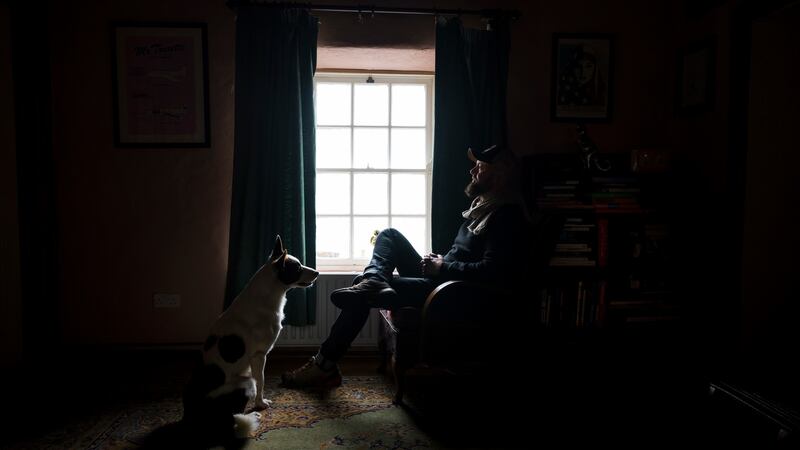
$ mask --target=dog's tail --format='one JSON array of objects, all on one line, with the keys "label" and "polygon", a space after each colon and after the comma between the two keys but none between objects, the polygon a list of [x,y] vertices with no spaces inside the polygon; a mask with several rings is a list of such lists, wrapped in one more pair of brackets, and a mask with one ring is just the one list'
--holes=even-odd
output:
[{"label": "dog's tail", "polygon": [[241,439],[247,439],[254,430],[258,427],[258,418],[251,414],[234,414],[234,433],[236,438]]}]

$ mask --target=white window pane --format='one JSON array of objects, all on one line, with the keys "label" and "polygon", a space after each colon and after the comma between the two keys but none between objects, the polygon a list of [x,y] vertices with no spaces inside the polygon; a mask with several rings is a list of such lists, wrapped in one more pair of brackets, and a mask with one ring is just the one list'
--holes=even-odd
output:
[{"label": "white window pane", "polygon": [[350,219],[346,217],[342,218],[338,217],[318,217],[316,221],[316,254],[318,261],[328,259],[349,258],[350,234]]},{"label": "white window pane", "polygon": [[353,167],[358,168],[388,168],[388,128],[354,128],[353,135],[354,144],[353,147],[354,154]]},{"label": "white window pane", "polygon": [[388,214],[388,174],[382,173],[380,174],[354,174],[354,206],[353,210],[354,214]]},{"label": "white window pane", "polygon": [[317,214],[350,214],[350,175],[346,173],[342,174],[336,173],[325,173],[316,175],[316,199],[315,201]]},{"label": "white window pane", "polygon": [[393,217],[392,220],[391,227],[396,229],[402,233],[409,241],[415,249],[421,256],[429,253],[429,249],[426,248],[425,230],[426,230],[424,217],[417,218],[401,217]]},{"label": "white window pane", "polygon": [[388,84],[354,84],[354,125],[375,125],[384,126],[388,125],[389,109]]},{"label": "white window pane", "polygon": [[351,135],[350,128],[316,128],[316,168],[350,168],[350,161]]},{"label": "white window pane", "polygon": [[425,174],[392,174],[392,190],[391,194],[392,202],[392,214],[425,214],[426,190]]},{"label": "white window pane", "polygon": [[350,83],[318,83],[316,90],[316,125],[350,125],[351,111],[351,87]]},{"label": "white window pane", "polygon": [[370,242],[370,238],[372,237],[375,230],[380,231],[388,227],[388,217],[354,217],[353,250],[353,259],[370,259],[372,255],[373,246]]},{"label": "white window pane", "polygon": [[394,84],[392,87],[392,93],[391,122],[393,126],[426,126],[426,120],[425,85],[401,84]]},{"label": "white window pane", "polygon": [[391,134],[391,167],[399,169],[424,169],[426,165],[426,158],[425,151],[426,145],[424,128],[415,129],[392,129]]}]

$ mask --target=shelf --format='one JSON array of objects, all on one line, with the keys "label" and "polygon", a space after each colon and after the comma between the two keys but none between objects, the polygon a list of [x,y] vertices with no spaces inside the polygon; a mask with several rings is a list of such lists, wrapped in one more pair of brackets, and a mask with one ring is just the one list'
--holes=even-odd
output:
[{"label": "shelf", "polygon": [[[680,319],[679,309],[658,304],[669,299],[670,265],[667,252],[670,227],[658,206],[665,193],[665,177],[645,177],[630,173],[601,174],[595,173],[577,173],[573,171],[545,170],[535,179],[538,183],[532,191],[541,215],[557,218],[562,223],[550,260],[557,259],[568,264],[548,265],[544,271],[537,300],[541,306],[541,322],[544,326],[577,330],[619,325],[623,328],[651,323],[671,322]],[[569,265],[569,261],[594,260],[594,265]],[[655,295],[642,292],[639,288],[648,290],[666,288],[662,294]],[[623,304],[621,300],[635,300],[648,300],[636,306],[632,303]]]}]

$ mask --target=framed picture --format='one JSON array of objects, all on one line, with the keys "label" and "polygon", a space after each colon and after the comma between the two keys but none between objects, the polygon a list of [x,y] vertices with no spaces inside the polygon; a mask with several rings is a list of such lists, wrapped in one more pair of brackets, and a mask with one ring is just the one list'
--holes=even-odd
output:
[{"label": "framed picture", "polygon": [[597,122],[608,121],[611,117],[613,50],[613,37],[607,34],[575,34],[555,33],[553,37],[552,61],[551,116],[552,121],[579,122]]},{"label": "framed picture", "polygon": [[115,23],[112,28],[115,146],[120,147],[210,147],[210,135],[208,99],[207,25],[196,23],[179,24],[169,23]]},{"label": "framed picture", "polygon": [[678,54],[677,69],[676,109],[679,114],[686,114],[695,112],[712,110],[714,101],[715,51],[715,43],[713,39],[709,38],[691,44],[679,50]]}]

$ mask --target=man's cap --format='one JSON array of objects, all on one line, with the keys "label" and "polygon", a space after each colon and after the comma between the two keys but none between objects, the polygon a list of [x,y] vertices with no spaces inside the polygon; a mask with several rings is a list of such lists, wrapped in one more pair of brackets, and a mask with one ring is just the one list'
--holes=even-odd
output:
[{"label": "man's cap", "polygon": [[480,161],[488,163],[492,163],[501,152],[503,148],[499,145],[495,144],[483,150],[476,151],[471,148],[468,148],[468,158],[474,162]]}]

